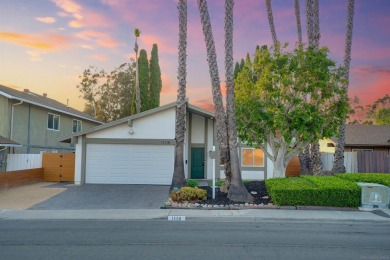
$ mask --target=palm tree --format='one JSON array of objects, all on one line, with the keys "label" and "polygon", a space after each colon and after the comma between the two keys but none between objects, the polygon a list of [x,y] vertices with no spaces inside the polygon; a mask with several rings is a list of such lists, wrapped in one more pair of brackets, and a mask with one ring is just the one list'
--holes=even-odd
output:
[{"label": "palm tree", "polygon": [[[347,13],[347,28],[345,44],[345,53],[344,57],[345,77],[348,82],[349,80],[349,73],[351,57],[352,37],[353,27],[354,5],[354,0],[348,0]],[[332,172],[337,173],[345,173],[344,158],[345,132],[345,117],[344,122],[340,127],[339,131],[339,135],[335,152],[333,165]],[[343,87],[348,91],[348,83]]]},{"label": "palm tree", "polygon": [[274,22],[273,17],[271,4],[271,0],[266,0],[266,6],[268,17],[269,24],[273,40],[274,46],[278,42],[276,34]]},{"label": "palm tree", "polygon": [[298,44],[301,45],[302,45],[302,35],[301,24],[300,11],[299,0],[294,0],[294,4],[296,20],[297,25],[298,39]]},{"label": "palm tree", "polygon": [[177,7],[179,11],[179,58],[178,75],[179,85],[177,97],[176,108],[176,125],[175,138],[176,142],[175,147],[175,158],[174,171],[171,186],[171,190],[175,187],[179,188],[185,186],[186,184],[184,172],[184,162],[183,160],[184,154],[183,150],[184,144],[186,120],[186,74],[187,76],[186,67],[186,60],[187,52],[186,54],[187,44],[187,0],[179,0]]},{"label": "palm tree", "polygon": [[137,40],[140,35],[141,31],[137,28],[135,28],[134,31],[134,35],[136,38],[134,50],[136,54],[136,112],[139,113],[141,112],[141,105],[140,94],[139,77],[138,58],[138,47]]},{"label": "palm tree", "polygon": [[231,167],[232,172],[230,185],[227,197],[233,201],[253,201],[253,197],[244,186],[242,182],[240,166],[237,147],[237,132],[234,102],[235,97],[234,90],[234,75],[233,66],[234,62],[233,57],[233,14],[234,0],[225,0],[225,71],[227,90],[227,103],[226,107],[228,136],[229,147]]},{"label": "palm tree", "polygon": [[226,116],[225,111],[223,107],[222,95],[220,87],[220,81],[217,62],[216,53],[212,30],[206,0],[199,0],[197,1],[200,14],[201,22],[205,41],[206,45],[210,76],[212,85],[212,92],[213,100],[215,108],[215,112],[217,139],[219,147],[220,153],[220,163],[224,165],[225,175],[228,182],[230,183],[231,179],[231,173],[229,153],[227,131]]}]

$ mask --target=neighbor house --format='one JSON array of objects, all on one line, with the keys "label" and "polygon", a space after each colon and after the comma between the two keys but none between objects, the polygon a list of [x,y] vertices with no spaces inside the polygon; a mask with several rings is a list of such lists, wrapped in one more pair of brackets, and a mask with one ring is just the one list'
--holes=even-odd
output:
[{"label": "neighbor house", "polygon": [[[390,152],[390,125],[365,125],[352,124],[346,125],[345,136],[345,152],[370,151],[384,151]],[[331,139],[325,139],[320,141],[321,152],[334,153],[337,141],[336,137]]]},{"label": "neighbor house", "polygon": [[8,153],[23,154],[30,154],[46,152],[73,153],[75,149],[72,145],[59,142],[59,136],[75,133],[102,124],[102,122],[93,117],[79,111],[50,98],[44,93],[41,95],[33,93],[26,89],[22,92],[2,85],[0,85],[0,136],[3,138],[0,145],[0,171],[5,171],[5,166],[6,158]]},{"label": "neighbor house", "polygon": [[[166,105],[99,126],[76,133],[62,138],[62,142],[74,143],[76,149],[75,184],[94,183],[127,184],[156,184],[167,185],[171,184],[174,167],[176,102]],[[224,178],[223,172],[219,171],[224,167],[219,165],[219,155],[216,156],[215,167],[213,167],[213,161],[210,157],[210,153],[216,145],[216,134],[214,113],[205,110],[187,103],[186,128],[184,151],[185,177],[189,179],[211,179],[214,170],[217,178]],[[272,173],[272,163],[266,158],[261,150],[239,144],[239,153],[243,179],[267,179],[267,172]]]}]

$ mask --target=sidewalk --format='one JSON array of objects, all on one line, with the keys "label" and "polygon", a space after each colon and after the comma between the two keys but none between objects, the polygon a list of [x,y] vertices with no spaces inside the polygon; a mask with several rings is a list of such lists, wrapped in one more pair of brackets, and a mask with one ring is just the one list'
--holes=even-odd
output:
[{"label": "sidewalk", "polygon": [[312,210],[294,210],[272,209],[253,209],[231,210],[202,210],[180,209],[121,209],[111,210],[103,209],[101,210],[0,210],[0,220],[154,220],[167,220],[169,216],[184,216],[186,221],[194,221],[243,222],[285,221],[315,221],[348,222],[386,222],[390,224],[390,210],[386,209],[374,212],[356,211],[334,211]]}]

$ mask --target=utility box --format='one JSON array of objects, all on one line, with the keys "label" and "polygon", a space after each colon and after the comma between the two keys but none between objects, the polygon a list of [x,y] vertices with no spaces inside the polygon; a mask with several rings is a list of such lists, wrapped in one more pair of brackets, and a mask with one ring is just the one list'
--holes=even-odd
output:
[{"label": "utility box", "polygon": [[362,187],[361,202],[361,207],[366,208],[389,208],[390,194],[390,188],[386,186],[380,184],[372,183],[365,183],[359,182],[356,184]]}]

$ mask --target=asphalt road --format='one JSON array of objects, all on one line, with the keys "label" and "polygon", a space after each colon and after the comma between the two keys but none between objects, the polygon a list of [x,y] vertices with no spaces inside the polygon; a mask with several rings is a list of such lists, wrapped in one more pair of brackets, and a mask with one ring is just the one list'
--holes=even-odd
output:
[{"label": "asphalt road", "polygon": [[260,223],[214,222],[169,222],[165,220],[150,221],[22,221],[0,220],[0,259],[241,259],[390,259],[390,226],[386,223],[340,223],[269,222]]}]

